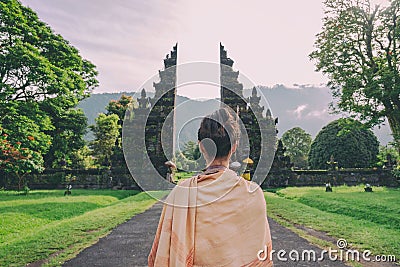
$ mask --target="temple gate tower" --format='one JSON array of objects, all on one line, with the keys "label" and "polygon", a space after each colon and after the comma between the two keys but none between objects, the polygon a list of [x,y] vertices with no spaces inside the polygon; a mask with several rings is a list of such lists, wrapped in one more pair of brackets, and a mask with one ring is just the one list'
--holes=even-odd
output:
[{"label": "temple gate tower", "polygon": [[[174,150],[175,116],[174,111],[176,95],[176,75],[177,53],[177,43],[164,60],[164,69],[159,71],[159,75],[160,81],[152,83],[155,90],[154,98],[147,97],[145,89],[141,93],[141,98],[136,99],[139,105],[134,111],[135,115],[133,121],[133,128],[137,125],[144,125],[145,137],[144,141],[149,159],[159,174],[165,178],[168,170],[164,163],[173,157]],[[135,163],[136,166],[142,166],[144,172],[149,167],[150,162],[147,163],[142,151],[137,150],[138,155],[131,157],[144,162],[141,164]],[[138,147],[140,147],[139,143],[144,140],[133,140],[134,144],[138,143]]]},{"label": "temple gate tower", "polygon": [[[250,97],[245,98],[243,94],[243,85],[238,81],[239,71],[234,71],[232,68],[234,61],[227,56],[227,52],[222,44],[220,42],[220,73],[221,95],[221,102],[228,106],[234,111],[235,111],[243,123],[245,129],[241,129],[243,133],[247,133],[249,141],[249,148],[244,144],[239,142],[239,145],[237,151],[234,156],[236,160],[240,162],[246,157],[250,157],[254,162],[254,169],[256,168],[259,161],[262,150],[267,157],[272,157],[270,151],[275,150],[275,143],[273,138],[276,134],[275,121],[272,117],[269,108],[263,115],[264,107],[260,105],[261,97],[257,95],[257,91],[256,87],[246,89],[252,89]],[[261,131],[267,136],[272,137],[262,139]],[[272,162],[273,158],[268,158],[266,162]],[[258,166],[262,168],[269,168],[269,166]]]},{"label": "temple gate tower", "polygon": [[[159,82],[152,83],[155,90],[154,97],[147,97],[146,90],[142,90],[141,97],[137,99],[138,105],[125,115],[124,128],[127,137],[123,141],[129,149],[123,153],[128,153],[133,163],[128,163],[129,168],[137,174],[146,173],[153,166],[161,176],[166,177],[168,170],[164,163],[173,158],[175,137],[175,118],[174,109],[176,104],[177,58],[177,43],[164,60],[164,69],[159,71]],[[230,107],[242,121],[241,132],[248,135],[248,142],[240,142],[233,159],[240,162],[248,156],[254,161],[254,170],[260,160],[260,155],[266,155],[267,161],[263,157],[263,162],[273,162],[273,153],[267,153],[275,150],[276,144],[275,140],[276,132],[275,121],[269,109],[264,112],[264,107],[260,105],[261,98],[257,93],[257,88],[245,88],[251,90],[250,96],[246,98],[243,94],[243,85],[238,81],[239,72],[232,69],[234,61],[227,56],[227,52],[220,43],[220,86],[221,102]],[[137,137],[139,133],[144,133],[144,140]],[[258,166],[265,169],[267,174],[270,166]],[[261,138],[266,134],[272,138]],[[264,177],[253,177],[264,181]]]}]

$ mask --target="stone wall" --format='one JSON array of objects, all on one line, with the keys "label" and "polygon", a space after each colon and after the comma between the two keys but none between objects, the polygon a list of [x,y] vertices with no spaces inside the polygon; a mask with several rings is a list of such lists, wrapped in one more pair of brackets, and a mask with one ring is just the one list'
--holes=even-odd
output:
[{"label": "stone wall", "polygon": [[393,176],[390,170],[357,169],[330,171],[326,170],[302,170],[270,172],[267,178],[262,185],[263,188],[293,186],[323,186],[327,183],[331,183],[331,185],[349,185],[349,186],[369,183],[374,186],[379,186],[400,187],[400,181]]},{"label": "stone wall", "polygon": [[[262,188],[272,188],[290,186],[323,186],[327,183],[334,185],[355,185],[368,183],[374,186],[379,186],[400,187],[400,182],[392,174],[390,170],[355,169],[353,170],[341,170],[337,171],[317,170],[297,170],[293,171],[289,170],[271,171],[262,185]],[[130,189],[141,190],[139,188],[127,170],[122,169],[102,170],[95,169],[85,170],[46,170],[40,174],[33,174],[27,177],[28,185],[31,189],[64,189],[69,182],[74,188],[97,189]],[[0,173],[0,188],[13,189],[17,189],[18,181],[16,177],[2,173]]]},{"label": "stone wall", "polygon": [[[132,189],[139,190],[139,188],[129,173],[124,169],[100,170],[102,169],[77,170],[55,169],[47,169],[42,173],[29,175],[25,178],[30,189],[64,189],[69,184],[71,184],[73,188],[94,189]],[[0,173],[0,188],[13,189],[17,189],[18,185],[18,181],[15,176],[3,173]]]}]

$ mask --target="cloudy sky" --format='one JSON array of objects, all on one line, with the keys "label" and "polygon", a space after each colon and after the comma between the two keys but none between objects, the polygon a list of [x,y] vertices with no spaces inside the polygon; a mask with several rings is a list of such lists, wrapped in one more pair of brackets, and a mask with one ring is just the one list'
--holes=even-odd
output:
[{"label": "cloudy sky", "polygon": [[[219,52],[218,45],[221,41],[227,49],[229,54],[236,62],[234,66],[257,84],[271,86],[278,84],[320,84],[327,81],[321,74],[314,72],[314,65],[307,57],[313,49],[313,42],[322,25],[323,9],[322,0],[309,0],[305,1],[289,0],[273,1],[269,0],[249,1],[207,0],[203,1],[183,0],[174,1],[158,0],[67,0],[22,0],[23,4],[29,6],[38,13],[39,17],[78,48],[83,56],[98,65],[100,86],[95,92],[115,92],[136,90],[150,77],[156,74],[158,69],[162,68],[162,60],[176,42],[179,42],[178,63],[197,61],[218,62]],[[219,90],[210,90],[209,95],[217,95]],[[181,92],[195,97],[197,92]],[[378,3],[386,0],[373,0]]]},{"label": "cloudy sky", "polygon": [[82,55],[98,65],[100,85],[96,92],[116,92],[136,89],[146,80],[157,72],[162,66],[162,60],[176,42],[179,43],[179,63],[195,61],[205,61],[218,62],[218,42],[223,42],[232,58],[236,61],[235,67],[259,84],[265,85],[303,83],[318,84],[325,81],[321,74],[314,72],[314,67],[307,57],[312,50],[314,37],[320,29],[323,12],[322,0],[297,1],[293,0],[267,1],[194,1],[182,0],[174,1],[148,0],[144,1],[132,0],[22,0],[22,3],[30,7],[38,13],[39,17],[80,50]]},{"label": "cloudy sky", "polygon": [[[228,55],[235,60],[234,67],[256,84],[272,87],[277,84],[283,84],[287,87],[297,87],[292,84],[306,84],[321,85],[327,81],[321,74],[314,71],[314,66],[307,56],[313,49],[315,35],[321,30],[323,13],[323,0],[284,0],[274,1],[268,0],[250,1],[206,0],[199,1],[187,0],[170,1],[162,0],[67,0],[22,0],[23,4],[32,8],[42,20],[49,24],[54,31],[60,34],[80,50],[82,55],[94,63],[98,68],[100,85],[95,92],[106,92],[137,91],[146,80],[155,75],[163,66],[162,60],[178,41],[178,62],[183,63],[196,61],[219,62],[219,42],[223,43],[228,51]],[[195,98],[203,97],[210,98],[219,97],[219,88],[207,86],[202,89],[186,87],[178,90],[178,94]],[[325,108],[314,109],[307,103],[299,103],[291,109],[294,117],[301,117],[305,111],[318,115],[326,114],[325,120],[332,120]],[[387,4],[387,0],[372,0],[376,3]],[[329,103],[330,99],[324,99],[323,103]]]}]

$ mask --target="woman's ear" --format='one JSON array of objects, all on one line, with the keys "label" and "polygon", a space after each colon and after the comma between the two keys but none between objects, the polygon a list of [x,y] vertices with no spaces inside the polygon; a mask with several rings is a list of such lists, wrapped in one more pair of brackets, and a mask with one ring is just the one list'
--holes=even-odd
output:
[{"label": "woman's ear", "polygon": [[202,142],[200,141],[198,141],[199,149],[201,153],[206,161],[209,161],[208,155],[206,151]]},{"label": "woman's ear", "polygon": [[231,150],[231,154],[235,153],[235,152],[237,148],[238,144],[239,143],[235,142],[232,147]]},{"label": "woman's ear", "polygon": [[205,154],[205,150],[203,145],[201,141],[198,140],[198,144],[200,152],[204,155]]}]

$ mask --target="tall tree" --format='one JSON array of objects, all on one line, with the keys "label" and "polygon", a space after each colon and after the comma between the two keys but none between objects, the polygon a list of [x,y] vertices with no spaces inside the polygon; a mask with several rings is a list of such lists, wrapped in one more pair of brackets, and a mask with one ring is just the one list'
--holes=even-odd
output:
[{"label": "tall tree", "polygon": [[96,119],[96,124],[90,127],[94,134],[95,139],[92,143],[92,147],[94,154],[99,164],[106,167],[111,167],[111,159],[117,138],[118,138],[119,134],[120,125],[118,124],[119,118],[116,114],[108,115],[101,113]]},{"label": "tall tree", "polygon": [[48,25],[38,19],[37,15],[29,8],[25,7],[17,0],[1,0],[0,5],[0,43],[0,71],[1,85],[0,98],[8,101],[15,100],[43,100],[50,103],[55,103],[65,108],[73,107],[88,93],[97,85],[96,72],[93,64],[81,57],[77,49],[72,46],[60,35],[54,33]]},{"label": "tall tree", "polygon": [[283,144],[286,148],[285,155],[290,157],[291,161],[297,167],[308,167],[307,159],[308,161],[308,154],[310,150],[312,139],[311,135],[307,133],[300,127],[296,127],[287,131],[283,134],[281,139]]},{"label": "tall tree", "polygon": [[[117,166],[126,166],[123,152],[122,147],[122,129],[123,123],[127,109],[132,105],[136,103],[132,96],[128,96],[124,94],[117,100],[111,100],[106,107],[107,115],[115,114],[119,117],[118,124],[120,125],[118,138],[116,139],[116,143],[114,147],[111,159],[112,165]],[[129,113],[133,119],[134,112]],[[133,111],[133,109],[130,110]]]},{"label": "tall tree", "polygon": [[315,44],[316,50],[310,54],[310,58],[316,61],[317,70],[327,75],[329,79],[329,85],[332,89],[333,95],[338,100],[336,110],[348,113],[364,122],[369,127],[382,123],[385,118],[388,120],[397,148],[400,149],[400,57],[399,39],[400,35],[400,0],[392,0],[389,6],[385,7],[374,5],[368,0],[325,0],[324,3],[326,8],[322,31],[317,36]]},{"label": "tall tree", "polygon": [[81,109],[70,109],[60,113],[59,116],[54,116],[53,119],[54,130],[50,132],[53,137],[53,141],[49,151],[46,155],[45,159],[47,165],[55,168],[64,166],[69,167],[76,165],[72,161],[76,152],[85,146],[84,134],[87,132],[87,118]]},{"label": "tall tree", "polygon": [[[19,132],[14,125],[14,121],[30,121],[38,126],[30,129],[32,136],[42,137],[34,140],[48,139],[48,147],[41,151],[45,156],[46,165],[50,166],[60,158],[56,155],[65,154],[66,150],[60,151],[58,147],[66,147],[70,150],[75,149],[74,138],[61,138],[74,132],[79,135],[83,131],[76,128],[86,124],[81,120],[75,120],[79,116],[73,110],[80,100],[88,96],[91,91],[98,85],[96,78],[97,73],[93,64],[81,57],[78,50],[72,46],[60,35],[54,33],[51,28],[39,19],[33,10],[24,6],[17,0],[0,0],[0,123],[9,135],[9,140],[20,140]],[[77,123],[64,124],[65,120]],[[45,120],[45,126],[41,119]]]}]

